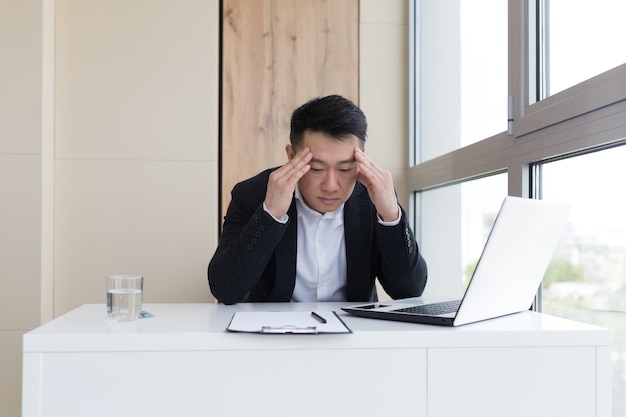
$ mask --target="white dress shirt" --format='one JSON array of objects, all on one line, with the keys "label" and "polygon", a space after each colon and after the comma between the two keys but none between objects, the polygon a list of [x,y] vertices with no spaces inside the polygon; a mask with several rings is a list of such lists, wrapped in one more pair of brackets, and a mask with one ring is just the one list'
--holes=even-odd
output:
[{"label": "white dress shirt", "polygon": [[[307,206],[302,198],[298,187],[296,185],[295,194],[297,209],[297,227],[296,282],[291,301],[305,302],[330,301],[346,301],[347,270],[344,227],[343,204],[335,211],[321,214]],[[394,226],[400,222],[401,214],[399,209],[399,215],[395,221],[385,222],[378,218],[379,223],[386,226]],[[272,216],[277,222],[286,223],[289,218],[286,214],[279,219]],[[271,215],[264,204],[263,209]]]},{"label": "white dress shirt", "polygon": [[291,301],[345,301],[347,273],[343,213],[344,206],[342,204],[336,211],[321,214],[307,206],[301,197],[298,187],[296,187],[295,194],[297,209],[298,232],[297,239],[296,282]]}]

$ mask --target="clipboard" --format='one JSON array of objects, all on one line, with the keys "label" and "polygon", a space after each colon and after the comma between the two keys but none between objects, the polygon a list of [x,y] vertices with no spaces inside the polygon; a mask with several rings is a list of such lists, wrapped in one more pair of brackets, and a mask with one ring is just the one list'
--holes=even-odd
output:
[{"label": "clipboard", "polygon": [[335,311],[318,311],[314,312],[292,311],[276,311],[272,312],[264,311],[240,311],[234,313],[232,318],[227,328],[228,331],[235,332],[270,334],[344,334],[352,332],[343,321],[339,317]]}]

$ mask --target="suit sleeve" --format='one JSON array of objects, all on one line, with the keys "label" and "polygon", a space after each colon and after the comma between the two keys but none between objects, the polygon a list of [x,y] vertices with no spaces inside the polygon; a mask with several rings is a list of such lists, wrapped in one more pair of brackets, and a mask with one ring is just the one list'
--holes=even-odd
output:
[{"label": "suit sleeve", "polygon": [[215,253],[209,264],[208,271],[208,281],[212,293],[221,303],[230,304],[245,301],[252,288],[257,284],[266,268],[278,243],[285,233],[286,225],[275,221],[262,207],[262,198],[254,198],[244,187],[236,186],[232,192],[232,199],[225,217],[222,233]]},{"label": "suit sleeve", "polygon": [[379,281],[388,295],[395,299],[421,296],[426,284],[428,275],[426,262],[421,255],[413,232],[409,224],[405,213],[402,209],[401,221],[395,226],[375,225],[376,229],[378,252],[380,254],[379,267],[377,274]]}]

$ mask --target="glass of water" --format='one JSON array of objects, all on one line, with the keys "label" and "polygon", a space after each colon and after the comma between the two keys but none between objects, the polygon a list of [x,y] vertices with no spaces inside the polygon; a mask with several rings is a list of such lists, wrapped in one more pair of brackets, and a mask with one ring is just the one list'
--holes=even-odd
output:
[{"label": "glass of water", "polygon": [[139,317],[142,309],[143,277],[138,275],[111,275],[106,276],[107,298],[107,309],[109,317],[116,321],[132,321]]}]

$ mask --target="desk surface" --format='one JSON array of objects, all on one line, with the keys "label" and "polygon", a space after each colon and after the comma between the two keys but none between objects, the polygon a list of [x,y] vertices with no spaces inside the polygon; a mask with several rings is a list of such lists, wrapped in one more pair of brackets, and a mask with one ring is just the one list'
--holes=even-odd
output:
[{"label": "desk surface", "polygon": [[[454,328],[352,317],[340,310],[341,303],[281,303],[277,304],[242,304],[231,306],[212,304],[148,304],[143,308],[156,316],[127,323],[110,322],[104,305],[84,305],[24,335],[23,417],[111,416],[132,417],[143,414],[158,417],[181,415],[189,417],[258,415],[287,416],[314,417],[322,415],[396,415],[407,414],[434,417],[454,416],[509,417],[542,416],[610,416],[610,331],[603,329],[530,311]],[[354,333],[350,334],[284,335],[232,333],[225,330],[235,311],[336,311]],[[385,390],[370,381],[372,371],[379,377],[394,377]],[[323,386],[323,399],[314,395]]]},{"label": "desk surface", "polygon": [[[454,328],[353,317],[339,309],[351,303],[271,303],[239,304],[238,305],[199,304],[145,304],[144,309],[155,316],[123,323],[109,321],[104,304],[90,304],[84,305],[26,334],[23,341],[23,352],[167,351],[220,350],[248,349],[253,338],[255,349],[269,349],[282,348],[303,349],[331,347],[335,349],[361,347],[375,348],[402,347],[466,347],[489,346],[495,347],[520,346],[610,346],[611,340],[610,330],[530,311]],[[225,330],[235,311],[335,311],[353,332],[352,334],[329,335],[265,335],[232,333]]]}]

